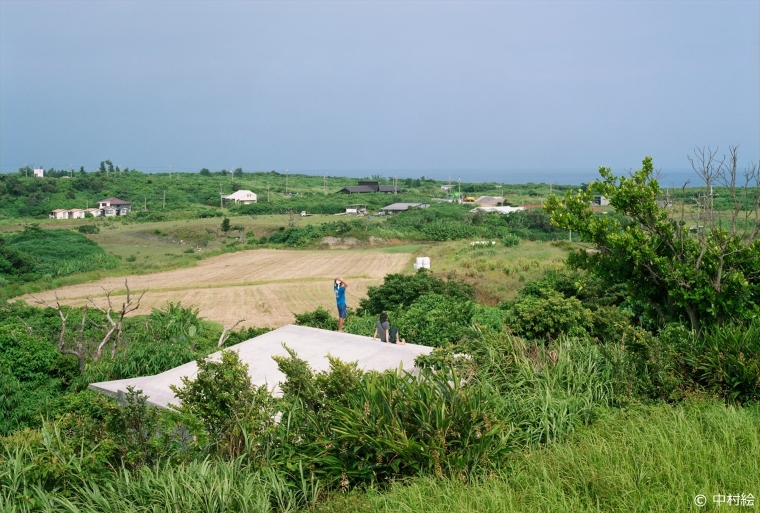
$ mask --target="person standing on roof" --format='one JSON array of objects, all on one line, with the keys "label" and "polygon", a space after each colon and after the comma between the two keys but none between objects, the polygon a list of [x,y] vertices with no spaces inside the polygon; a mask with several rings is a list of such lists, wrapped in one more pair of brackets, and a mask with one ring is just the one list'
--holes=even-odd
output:
[{"label": "person standing on roof", "polygon": [[342,278],[339,277],[335,279],[334,288],[339,317],[338,324],[338,332],[343,332],[343,325],[345,321],[347,313],[347,309],[345,293],[348,285]]}]

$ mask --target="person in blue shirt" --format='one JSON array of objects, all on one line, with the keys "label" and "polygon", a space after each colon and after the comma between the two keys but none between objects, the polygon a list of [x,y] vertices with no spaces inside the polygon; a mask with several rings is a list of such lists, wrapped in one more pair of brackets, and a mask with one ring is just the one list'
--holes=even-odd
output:
[{"label": "person in blue shirt", "polygon": [[339,316],[338,325],[338,332],[343,332],[343,325],[345,321],[347,312],[346,299],[345,295],[348,284],[341,278],[339,277],[335,279],[334,285],[334,289]]}]

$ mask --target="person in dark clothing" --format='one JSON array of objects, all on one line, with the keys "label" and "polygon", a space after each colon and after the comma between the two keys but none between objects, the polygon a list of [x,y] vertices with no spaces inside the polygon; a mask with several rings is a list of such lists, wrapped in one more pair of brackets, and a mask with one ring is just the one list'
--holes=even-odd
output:
[{"label": "person in dark clothing", "polygon": [[404,339],[399,339],[398,327],[391,327],[388,318],[387,313],[381,313],[378,321],[377,321],[373,338],[377,338],[379,334],[381,342],[400,344],[404,344],[406,343]]}]

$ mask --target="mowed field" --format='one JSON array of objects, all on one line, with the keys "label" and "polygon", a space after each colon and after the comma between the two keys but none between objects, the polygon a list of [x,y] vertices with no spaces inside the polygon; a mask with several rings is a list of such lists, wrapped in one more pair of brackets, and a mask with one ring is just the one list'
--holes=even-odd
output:
[{"label": "mowed field", "polygon": [[[184,307],[199,308],[201,317],[229,325],[245,317],[244,326],[277,327],[294,322],[293,314],[313,310],[320,305],[332,312],[335,308],[332,280],[337,276],[343,277],[350,285],[347,296],[349,307],[357,307],[361,297],[365,297],[368,286],[380,284],[386,274],[402,271],[413,257],[408,253],[391,253],[375,250],[354,250],[312,251],[261,249],[227,254],[203,260],[196,267],[126,277],[131,291],[138,293],[146,291],[139,310],[135,314],[150,312],[151,308],[165,308],[167,302],[181,302]],[[106,305],[105,291],[110,291],[114,308],[119,309],[125,298],[125,277],[115,277],[38,293],[34,297],[54,302],[56,292],[61,304],[80,306],[87,304],[90,295],[99,306]],[[22,298],[33,305],[35,299],[28,295]]]}]

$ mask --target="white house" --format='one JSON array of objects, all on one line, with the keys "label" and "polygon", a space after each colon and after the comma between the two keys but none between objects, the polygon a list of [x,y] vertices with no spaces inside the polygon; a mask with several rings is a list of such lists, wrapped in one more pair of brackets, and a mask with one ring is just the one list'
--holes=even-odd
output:
[{"label": "white house", "polygon": [[131,211],[131,203],[117,198],[107,198],[98,202],[98,208],[102,211],[102,215],[108,217],[125,215]]},{"label": "white house", "polygon": [[33,168],[33,173],[34,177],[40,178],[44,177],[44,169],[42,168],[35,168],[34,170]]},{"label": "white house", "polygon": [[88,214],[94,217],[100,217],[102,213],[100,209],[94,208],[88,208],[84,211]]},{"label": "white house", "polygon": [[222,199],[232,201],[236,204],[249,204],[257,202],[257,194],[249,190],[238,190],[232,194],[224,196],[222,196]]},{"label": "white house", "polygon": [[73,209],[70,209],[69,212],[68,218],[71,219],[82,219],[86,217],[86,211],[82,209],[78,209],[77,208]]},{"label": "white house", "polygon": [[68,219],[69,217],[69,211],[65,209],[54,209],[49,216],[50,218],[59,219]]}]

